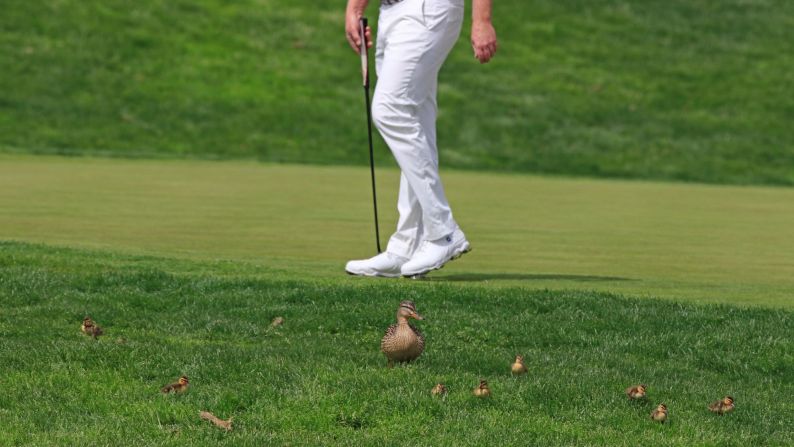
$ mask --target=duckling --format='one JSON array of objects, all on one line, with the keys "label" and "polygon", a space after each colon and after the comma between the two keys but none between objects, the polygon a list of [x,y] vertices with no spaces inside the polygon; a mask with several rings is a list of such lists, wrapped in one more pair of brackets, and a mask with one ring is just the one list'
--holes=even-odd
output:
[{"label": "duckling", "polygon": [[442,396],[447,394],[447,389],[443,383],[437,383],[439,384],[435,385],[431,391],[431,394],[435,396]]},{"label": "duckling", "polygon": [[86,316],[83,321],[81,325],[81,330],[84,334],[92,336],[95,340],[99,336],[103,335],[103,330],[97,325],[94,322],[89,316]]},{"label": "duckling", "polygon": [[481,379],[478,387],[474,388],[473,393],[475,397],[486,398],[491,396],[491,391],[485,379]]},{"label": "duckling", "polygon": [[417,313],[415,303],[407,300],[401,302],[396,315],[397,323],[389,326],[384,335],[381,344],[381,350],[387,358],[387,366],[391,368],[395,362],[409,362],[414,360],[420,356],[424,349],[425,342],[423,334],[415,327],[407,321],[411,318],[419,320],[425,319]]},{"label": "duckling", "polygon": [[651,413],[650,418],[654,421],[664,424],[668,417],[668,410],[667,406],[663,403],[662,403]]},{"label": "duckling", "polygon": [[733,396],[726,396],[721,400],[714,402],[709,405],[709,409],[711,412],[719,414],[721,416],[726,413],[733,411],[735,407],[734,400]]},{"label": "duckling", "polygon": [[527,373],[528,370],[524,363],[523,356],[517,354],[515,360],[511,367],[511,371],[513,375],[521,375]]},{"label": "duckling", "polygon": [[189,381],[187,376],[184,375],[179,378],[177,382],[164,386],[161,390],[162,393],[167,394],[172,392],[177,393],[182,393],[188,390],[189,386]]},{"label": "duckling", "polygon": [[643,384],[633,386],[626,389],[625,392],[629,399],[643,399],[647,397],[646,394],[647,385]]}]

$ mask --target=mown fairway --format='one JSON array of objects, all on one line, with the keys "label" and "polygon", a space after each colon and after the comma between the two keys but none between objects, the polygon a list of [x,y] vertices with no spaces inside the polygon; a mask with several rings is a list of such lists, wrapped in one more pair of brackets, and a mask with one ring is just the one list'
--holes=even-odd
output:
[{"label": "mown fairway", "polygon": [[[460,168],[541,172],[594,176],[671,179],[744,184],[794,184],[794,132],[794,98],[791,72],[794,65],[794,3],[789,0],[500,0],[494,4],[494,22],[499,33],[500,51],[494,62],[482,67],[472,58],[467,27],[441,74],[439,132],[442,165]],[[0,29],[0,151],[106,154],[133,157],[256,158],[260,160],[364,165],[367,159],[358,60],[343,38],[343,2],[308,0],[166,0],[63,0],[55,1],[3,0]],[[381,166],[392,158],[380,143],[377,152]],[[372,1],[368,12],[374,23],[377,1]]]},{"label": "mown fairway", "polygon": [[[457,217],[472,242],[475,251],[429,278],[465,286],[482,282],[492,285],[518,285],[537,288],[596,290],[688,300],[794,307],[794,190],[779,188],[748,188],[633,182],[557,179],[458,172],[445,172],[449,195]],[[138,161],[18,156],[0,157],[0,232],[2,238],[198,259],[226,259],[253,269],[260,265],[296,278],[340,278],[345,260],[374,254],[369,175],[366,169],[263,165],[243,162]],[[383,234],[389,234],[395,223],[396,170],[379,171]]]},{"label": "mown fairway", "polygon": [[[124,256],[0,242],[0,372],[1,445],[433,445],[791,445],[794,381],[791,311],[682,304],[580,291],[565,292],[480,286],[458,287],[438,282],[312,280],[303,275],[277,275],[268,270],[239,271],[234,264]],[[420,323],[428,339],[428,350],[414,365],[387,370],[378,349],[379,340],[401,299],[414,299],[428,320]],[[722,418],[709,413],[705,405],[727,393],[736,397],[737,411]],[[224,418],[234,416],[235,430],[228,434],[198,419],[199,410],[209,410]],[[190,376],[192,387],[185,395],[161,396],[158,389],[182,374]],[[96,342],[78,332],[83,315],[91,314],[108,333]],[[642,381],[650,386],[648,403],[630,403],[622,393],[625,387]],[[662,401],[670,407],[670,425],[656,425],[647,418],[653,404]],[[468,394],[480,377],[488,379],[495,395],[488,401],[476,401]],[[509,364],[517,352],[526,356],[530,374],[517,380],[509,375]],[[431,398],[429,389],[440,380],[451,390],[445,401]],[[287,322],[277,330],[267,327],[274,316],[283,316]]]},{"label": "mown fairway", "polygon": [[[367,158],[358,60],[343,40],[343,2],[252,0],[63,0],[43,2],[3,0],[0,16],[0,446],[305,445],[604,445],[794,445],[794,188],[794,84],[794,2],[779,0],[497,0],[493,14],[501,45],[494,63],[479,67],[470,54],[467,27],[440,75],[439,157],[450,201],[474,251],[421,281],[356,278],[343,274],[345,260],[374,255],[370,185]],[[402,299],[413,299],[427,320],[419,323],[429,340],[424,355],[412,365],[387,370],[378,343]],[[383,243],[394,227],[398,173],[382,141],[375,141]],[[738,408],[724,418],[708,413],[707,404],[730,393]],[[234,431],[224,432],[197,417],[202,409],[234,420]],[[184,395],[162,396],[158,390],[186,373],[192,388]],[[79,333],[80,321],[89,314],[107,331],[98,341]],[[628,402],[622,391],[640,382],[650,385],[648,402]],[[670,424],[652,424],[648,413],[660,401],[670,406]],[[482,377],[492,385],[493,399],[477,402],[469,393]],[[524,354],[530,374],[511,378],[508,367],[516,354]],[[441,381],[451,390],[446,399],[431,398],[430,389]],[[269,327],[276,315],[286,319],[282,327]],[[648,179],[713,183],[657,183]]]}]

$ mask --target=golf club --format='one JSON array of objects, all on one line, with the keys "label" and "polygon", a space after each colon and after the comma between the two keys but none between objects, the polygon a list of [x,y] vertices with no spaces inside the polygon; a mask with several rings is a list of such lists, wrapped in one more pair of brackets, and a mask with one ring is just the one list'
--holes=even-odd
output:
[{"label": "golf club", "polygon": [[365,100],[368,130],[369,154],[371,173],[372,193],[373,199],[375,230],[377,252],[381,253],[378,218],[377,202],[375,178],[372,131],[372,122],[370,106],[370,88],[368,64],[368,51],[366,39],[367,18],[363,17],[360,20],[360,51],[362,67],[362,75],[365,94]]}]

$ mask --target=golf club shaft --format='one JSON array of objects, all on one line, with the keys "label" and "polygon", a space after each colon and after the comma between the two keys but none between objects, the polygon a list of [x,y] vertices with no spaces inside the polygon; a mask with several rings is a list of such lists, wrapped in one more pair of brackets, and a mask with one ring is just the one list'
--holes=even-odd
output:
[{"label": "golf club shaft", "polygon": [[376,244],[377,252],[381,254],[381,249],[379,231],[376,186],[374,164],[374,157],[372,131],[372,124],[369,82],[368,55],[368,51],[366,37],[367,19],[363,17],[360,20],[360,36],[361,42],[360,51],[362,63],[362,74],[365,97],[365,102],[367,118],[369,151],[373,203],[375,228]]},{"label": "golf club shaft", "polygon": [[371,178],[375,226],[376,244],[377,252],[381,253],[379,230],[378,214],[376,188],[374,164],[373,144],[372,135],[372,124],[370,108],[370,99],[369,88],[368,85],[365,89],[365,101],[367,110],[368,132],[369,150],[371,174]]}]

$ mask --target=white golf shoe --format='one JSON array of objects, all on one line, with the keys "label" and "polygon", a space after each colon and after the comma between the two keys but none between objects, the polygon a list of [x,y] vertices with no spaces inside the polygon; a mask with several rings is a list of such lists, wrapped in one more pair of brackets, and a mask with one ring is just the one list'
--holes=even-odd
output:
[{"label": "white golf shoe", "polygon": [[353,260],[348,262],[345,268],[346,272],[352,275],[365,276],[392,277],[400,277],[402,265],[408,261],[408,259],[388,252],[383,252],[371,258],[363,260]]},{"label": "white golf shoe", "polygon": [[419,248],[414,254],[409,261],[403,264],[401,270],[402,275],[408,277],[421,276],[433,270],[440,269],[448,262],[457,258],[471,250],[470,244],[466,239],[464,234],[460,229],[456,229],[452,234],[440,239],[432,241],[423,241]]}]

